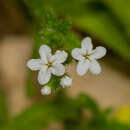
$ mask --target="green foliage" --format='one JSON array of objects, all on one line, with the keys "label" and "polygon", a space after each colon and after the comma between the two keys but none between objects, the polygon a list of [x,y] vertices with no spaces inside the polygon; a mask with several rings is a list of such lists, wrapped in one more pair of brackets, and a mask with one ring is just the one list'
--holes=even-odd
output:
[{"label": "green foliage", "polygon": [[129,14],[130,10],[130,7],[129,9],[130,5],[130,1],[128,0],[123,1],[125,0],[113,0],[115,1],[111,0],[107,0],[109,1],[103,0],[102,1],[106,4],[108,4],[106,5],[110,8],[111,12],[117,16],[120,22],[122,22],[122,27],[123,25],[125,36],[126,34],[129,38],[130,34],[130,29],[129,31],[130,25],[130,12]]},{"label": "green foliage", "polygon": [[36,92],[36,86],[33,81],[33,76],[34,76],[32,72],[30,71],[27,72],[26,83],[26,92],[27,96],[31,97],[34,96],[35,96]]},{"label": "green foliage", "polygon": [[[50,123],[56,120],[60,120],[61,121],[67,118],[74,119],[78,117],[78,111],[76,107],[75,109],[75,104],[74,104],[70,102],[74,100],[67,100],[58,99],[58,97],[57,96],[56,100],[49,102],[41,102],[33,104],[31,107],[26,110],[20,115],[12,120],[4,129],[5,130],[24,130],[22,129],[38,130],[45,127]],[[59,102],[59,100],[61,101],[63,102]]]},{"label": "green foliage", "polygon": [[130,15],[129,10],[130,4],[129,0],[126,1],[122,0],[114,0],[116,1],[110,0],[102,0],[98,1],[94,0],[82,0],[78,1],[72,0],[56,0],[52,1],[44,0],[44,6],[46,7],[50,7],[54,8],[57,12],[57,14],[61,16],[65,15],[69,15],[70,16],[74,26],[80,30],[84,32],[88,33],[93,36],[98,38],[99,39],[110,48],[117,53],[122,57],[125,59],[130,60],[130,41],[129,39],[130,33],[129,29],[130,25]]},{"label": "green foliage", "polygon": [[[51,123],[57,121],[61,122],[64,126],[64,130],[92,130],[96,129],[103,130],[129,130],[130,126],[126,126],[118,123],[107,118],[110,117],[104,112],[106,111],[101,110],[98,105],[90,96],[83,94],[74,99],[69,98],[65,96],[63,92],[59,92],[55,98],[49,101],[39,102],[35,103],[19,115],[12,120],[5,126],[3,130],[24,130],[22,129],[28,130],[26,129],[33,130],[38,130],[42,129],[46,127]],[[84,116],[84,110],[91,112],[91,117],[89,116]]]},{"label": "green foliage", "polygon": [[130,128],[130,126],[128,125],[124,125],[117,122],[113,120],[109,122],[108,123],[108,124],[104,126],[103,130],[129,130]]},{"label": "green foliage", "polygon": [[7,104],[4,93],[1,91],[0,92],[0,129],[2,129],[2,128],[8,121],[8,115]]},{"label": "green foliage", "polygon": [[57,16],[53,12],[53,11],[44,10],[43,14],[44,14],[42,18],[41,22],[37,22],[41,25],[37,24],[37,30],[33,30],[38,33],[36,34],[35,35],[36,39],[35,40],[36,43],[34,43],[34,50],[36,47],[37,51],[35,50],[32,52],[37,53],[39,48],[41,44],[46,44],[50,46],[53,50],[53,52],[58,49],[70,50],[76,46],[81,44],[79,40],[72,31],[71,33],[70,30],[70,24],[69,20],[58,20]]}]

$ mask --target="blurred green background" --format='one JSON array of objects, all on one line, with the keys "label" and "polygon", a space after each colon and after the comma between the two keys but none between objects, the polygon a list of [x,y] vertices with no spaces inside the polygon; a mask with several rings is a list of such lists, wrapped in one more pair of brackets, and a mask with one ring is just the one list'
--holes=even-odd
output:
[{"label": "blurred green background", "polygon": [[[34,40],[33,47],[33,52],[32,57],[37,58],[38,56],[38,50],[41,44],[44,44],[41,40],[41,35],[36,32],[42,31],[47,38],[46,43],[50,45],[52,39],[56,44],[58,48],[62,46],[57,44],[63,38],[65,39],[63,43],[64,44],[63,48],[67,48],[70,52],[72,48],[80,45],[80,42],[83,37],[90,36],[93,38],[94,46],[98,45],[102,45],[106,47],[108,51],[106,58],[103,62],[108,65],[122,73],[119,74],[127,76],[128,80],[130,79],[130,0],[10,0],[0,0],[0,40],[2,41],[6,37],[13,35],[18,36],[25,35],[29,37]],[[6,98],[8,97],[9,92],[6,92],[8,88],[3,87],[5,84],[3,78],[0,79],[0,85],[1,83],[0,92],[0,129],[5,130],[41,130],[45,128],[53,122],[57,124],[58,121],[58,127],[62,123],[62,128],[51,128],[59,130],[61,129],[70,130],[130,130],[130,107],[123,107],[119,109],[115,114],[110,108],[104,109],[100,108],[97,102],[90,96],[86,94],[82,94],[74,99],[67,96],[65,92],[61,90],[56,94],[46,98],[40,96],[36,87],[37,86],[35,82],[32,82],[35,77],[33,73],[29,72],[28,71],[27,78],[26,92],[31,102],[27,109],[26,109],[18,115],[10,118],[10,111],[9,104]],[[57,33],[49,35],[46,30],[42,30],[45,23],[41,23],[45,16],[51,16],[48,20],[46,26],[53,27],[51,28],[57,29]],[[44,11],[46,9],[55,13],[49,14],[46,15]],[[66,20],[70,23],[64,21],[60,23],[59,20]],[[1,46],[3,46],[3,42],[0,43]],[[14,48],[10,44],[10,48]],[[58,18],[55,19],[56,15]],[[15,89],[11,91],[16,91]]]},{"label": "blurred green background", "polygon": [[[98,39],[109,48],[115,52],[117,54],[127,60],[130,60],[130,42],[129,38],[130,34],[129,28],[130,28],[130,15],[129,11],[130,1],[128,0],[113,0],[115,1],[109,0],[78,0],[80,1],[74,0],[36,0],[38,1],[32,0],[18,0],[20,1],[14,0],[10,1],[6,0],[8,1],[1,1],[1,22],[6,23],[5,24],[6,28],[8,28],[7,30],[5,29],[1,31],[9,32],[10,28],[12,28],[16,31],[13,32],[21,32],[30,26],[25,25],[25,21],[28,22],[26,21],[32,22],[33,17],[34,15],[36,16],[41,15],[39,11],[45,8],[53,9],[59,17],[63,18],[65,17],[69,17],[72,24],[73,29],[81,33],[91,35],[94,39]],[[1,29],[2,27],[2,23],[1,24]],[[27,27],[23,28],[22,26]],[[33,14],[34,12],[35,10],[35,14]]]}]

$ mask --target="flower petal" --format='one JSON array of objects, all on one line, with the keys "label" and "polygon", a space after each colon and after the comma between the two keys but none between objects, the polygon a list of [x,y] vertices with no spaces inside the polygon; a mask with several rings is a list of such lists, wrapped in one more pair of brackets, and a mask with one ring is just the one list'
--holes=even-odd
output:
[{"label": "flower petal", "polygon": [[41,85],[43,85],[49,82],[50,78],[51,78],[51,74],[50,71],[46,70],[46,71],[39,70],[41,71],[38,73],[38,80]]},{"label": "flower petal", "polygon": [[48,62],[48,58],[52,57],[51,56],[51,48],[50,47],[46,45],[42,45],[39,50],[39,53],[41,57],[42,62],[46,64]]},{"label": "flower petal", "polygon": [[89,60],[83,60],[85,61],[80,61],[77,66],[77,71],[78,75],[83,76],[85,73],[86,75],[87,70],[88,72],[89,64]]},{"label": "flower petal", "polygon": [[82,42],[82,49],[84,49],[85,50],[87,54],[91,53],[91,52],[93,48],[92,41],[90,37],[87,37],[83,39]]},{"label": "flower petal", "polygon": [[32,59],[27,62],[27,67],[31,69],[32,70],[37,71],[35,70],[40,70],[41,63],[40,65],[41,60],[39,59]]},{"label": "flower petal", "polygon": [[101,73],[101,69],[100,65],[96,60],[92,60],[91,62],[90,60],[90,64],[89,68],[90,72],[94,73],[92,74],[97,74]]},{"label": "flower petal", "polygon": [[60,63],[64,63],[67,58],[68,54],[64,51],[58,51],[60,50],[56,51],[55,55],[52,56],[50,60],[52,61],[50,62]]},{"label": "flower petal", "polygon": [[41,65],[40,71],[44,72],[47,71],[48,67],[45,65]]},{"label": "flower petal", "polygon": [[82,49],[78,48],[76,48],[72,50],[72,54],[71,54],[73,58],[79,61],[83,61],[84,60],[84,56],[82,56],[86,54],[85,53]]},{"label": "flower petal", "polygon": [[41,94],[44,95],[50,95],[51,93],[51,88],[48,86],[44,86],[41,90]]},{"label": "flower petal", "polygon": [[93,60],[94,59],[99,59],[106,55],[106,48],[105,48],[101,46],[97,47],[96,47],[95,51],[94,49],[92,53],[94,54],[90,55],[90,57],[89,58]]},{"label": "flower petal", "polygon": [[53,64],[51,68],[50,69],[51,73],[52,73],[57,76],[61,76],[65,73],[65,69],[64,65],[60,64]]}]

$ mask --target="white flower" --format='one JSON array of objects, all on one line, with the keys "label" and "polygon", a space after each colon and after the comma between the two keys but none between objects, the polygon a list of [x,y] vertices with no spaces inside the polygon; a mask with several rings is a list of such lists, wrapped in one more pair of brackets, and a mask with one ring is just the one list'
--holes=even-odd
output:
[{"label": "white flower", "polygon": [[106,53],[106,49],[103,47],[100,46],[96,47],[93,51],[93,47],[92,42],[90,37],[86,37],[88,38],[83,39],[81,46],[81,48],[76,48],[72,50],[72,57],[77,60],[79,61],[77,67],[77,73],[82,76],[83,75],[88,71],[88,69],[94,74],[99,74],[101,72],[101,68],[98,62],[97,63],[97,59],[99,59],[103,57],[103,55],[104,57]]},{"label": "white flower", "polygon": [[64,51],[56,51],[56,52],[53,56],[51,53],[51,49],[46,45],[42,45],[39,50],[39,53],[41,57],[41,59],[32,59],[27,62],[27,66],[32,70],[36,71],[39,70],[38,76],[38,80],[41,85],[48,83],[51,77],[51,74],[58,76],[62,76],[65,72],[65,68],[63,64],[62,64],[67,58],[68,54]]},{"label": "white flower", "polygon": [[71,78],[67,76],[63,77],[60,82],[60,83],[63,88],[72,86],[72,78]]},{"label": "white flower", "polygon": [[41,90],[41,94],[44,95],[50,95],[51,93],[51,88],[48,86],[44,86]]}]

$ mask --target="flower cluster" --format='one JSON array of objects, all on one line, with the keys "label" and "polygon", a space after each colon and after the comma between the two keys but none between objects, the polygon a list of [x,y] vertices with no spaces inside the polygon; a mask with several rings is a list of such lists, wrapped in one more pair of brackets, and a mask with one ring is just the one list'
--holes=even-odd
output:
[{"label": "flower cluster", "polygon": [[[60,84],[63,88],[68,87],[70,87],[72,84],[72,78],[66,75],[66,71],[65,68],[64,63],[67,59],[68,55],[68,53],[64,51],[57,50],[55,54],[53,55],[50,47],[46,45],[42,45],[39,50],[40,58],[41,59],[32,59],[27,62],[27,66],[32,70],[35,71],[39,71],[38,74],[38,82],[42,85],[46,85],[41,89],[41,93],[44,95],[47,95],[51,94],[51,88],[47,84],[51,79],[52,75],[54,75],[62,78],[60,80]],[[76,60],[78,61],[77,70],[77,74],[81,76],[85,74],[88,70],[88,69],[94,74],[98,74],[101,72],[101,68],[97,60],[98,59],[102,58],[106,53],[106,49],[105,48],[100,46],[93,50],[93,46],[92,43],[91,38],[88,37],[84,39],[83,40],[81,44],[81,48],[76,48],[72,50],[72,57]]]},{"label": "flower cluster", "polygon": [[[53,56],[51,50],[51,48],[50,47],[46,45],[42,45],[39,50],[39,53],[41,58],[39,59],[32,59],[27,62],[27,66],[32,70],[35,71],[39,71],[38,76],[38,81],[41,85],[45,85],[46,84],[50,81],[51,77],[52,74],[56,76],[62,77],[65,73],[65,66],[63,64],[66,60],[68,56],[68,54],[64,51],[60,51],[58,50]],[[65,75],[62,79],[61,77],[61,83],[60,83],[63,87],[67,86],[65,87],[71,86],[72,83],[72,79],[70,77],[66,76]],[[51,88],[47,85],[42,88],[41,93],[44,95],[49,95],[51,92]]]}]

